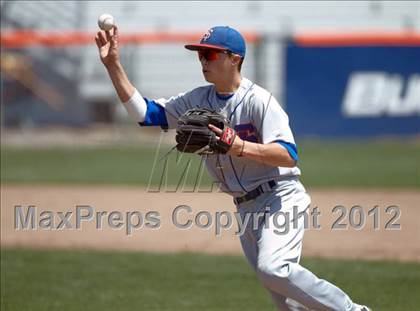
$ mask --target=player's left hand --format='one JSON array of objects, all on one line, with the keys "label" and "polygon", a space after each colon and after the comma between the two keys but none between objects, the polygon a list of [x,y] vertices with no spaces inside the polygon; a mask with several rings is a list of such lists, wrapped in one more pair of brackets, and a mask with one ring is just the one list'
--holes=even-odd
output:
[{"label": "player's left hand", "polygon": [[[227,154],[237,156],[239,156],[243,150],[243,146],[244,142],[239,136],[240,135],[236,135],[232,145]],[[218,136],[216,137],[220,137],[223,132],[222,130],[215,126],[211,124],[208,125],[208,127]]]}]

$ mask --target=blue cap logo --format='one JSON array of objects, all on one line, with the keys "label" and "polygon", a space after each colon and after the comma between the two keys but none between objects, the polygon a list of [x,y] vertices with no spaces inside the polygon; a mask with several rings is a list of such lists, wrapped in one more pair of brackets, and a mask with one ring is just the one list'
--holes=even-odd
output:
[{"label": "blue cap logo", "polygon": [[246,50],[246,46],[245,41],[242,35],[236,30],[228,26],[217,26],[208,30],[203,36],[199,44],[189,44],[184,47],[190,50],[198,50],[207,48],[221,50],[228,50],[235,54],[245,57]]},{"label": "blue cap logo", "polygon": [[213,31],[212,27],[211,29],[208,30],[203,36],[201,40],[201,42],[206,41],[210,38]]}]

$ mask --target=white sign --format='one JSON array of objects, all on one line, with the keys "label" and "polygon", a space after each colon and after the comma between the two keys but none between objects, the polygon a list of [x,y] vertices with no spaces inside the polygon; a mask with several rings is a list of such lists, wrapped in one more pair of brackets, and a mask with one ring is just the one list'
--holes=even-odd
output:
[{"label": "white sign", "polygon": [[343,100],[342,109],[343,114],[348,117],[366,117],[389,116],[397,117],[408,116],[416,116],[420,115],[420,74],[412,74],[406,80],[402,75],[396,74],[390,74],[386,72],[355,72],[350,75]]}]

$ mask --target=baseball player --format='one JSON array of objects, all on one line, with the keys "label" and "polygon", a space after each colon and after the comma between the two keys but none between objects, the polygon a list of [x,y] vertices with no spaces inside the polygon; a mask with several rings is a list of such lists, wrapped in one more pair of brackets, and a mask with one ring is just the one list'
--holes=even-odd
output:
[{"label": "baseball player", "polygon": [[[197,52],[203,75],[209,85],[203,86],[167,99],[159,99],[153,100],[142,97],[138,90],[130,83],[119,60],[117,26],[111,31],[97,33],[96,40],[101,60],[105,66],[121,101],[130,116],[142,126],[160,126],[164,128],[175,128],[179,117],[188,110],[195,107],[206,108],[223,114],[230,122],[235,131],[235,138],[227,153],[221,154],[217,153],[204,155],[207,168],[212,177],[220,183],[222,190],[232,195],[238,211],[244,219],[248,214],[264,212],[269,214],[256,228],[251,221],[240,239],[243,250],[248,260],[256,272],[263,285],[267,288],[279,310],[334,310],[339,311],[362,310],[369,311],[367,307],[356,304],[342,290],[325,280],[320,279],[299,264],[304,230],[304,220],[301,216],[293,226],[293,219],[284,218],[289,230],[279,234],[276,212],[292,213],[294,206],[300,212],[304,212],[310,204],[310,199],[299,179],[300,171],[296,164],[298,160],[298,151],[289,124],[288,116],[271,93],[241,75],[241,67],[246,54],[246,46],[242,35],[231,27],[219,26],[210,29],[202,38],[200,43],[185,45],[187,49]],[[222,131],[214,126],[209,126],[219,137]]]}]

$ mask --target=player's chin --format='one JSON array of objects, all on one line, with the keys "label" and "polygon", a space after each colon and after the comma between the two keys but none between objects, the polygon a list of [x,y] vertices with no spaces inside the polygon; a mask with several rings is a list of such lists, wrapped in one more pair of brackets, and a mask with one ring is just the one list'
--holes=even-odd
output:
[{"label": "player's chin", "polygon": [[215,82],[213,81],[211,73],[208,71],[203,71],[203,75],[206,81],[210,83],[211,83]]}]

